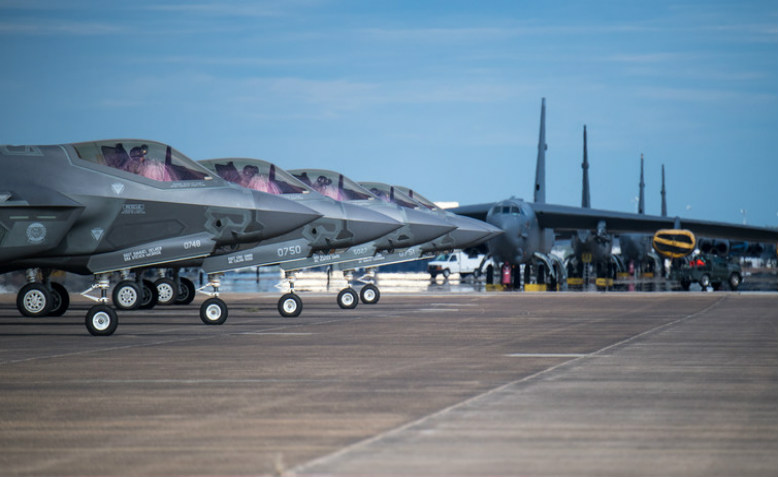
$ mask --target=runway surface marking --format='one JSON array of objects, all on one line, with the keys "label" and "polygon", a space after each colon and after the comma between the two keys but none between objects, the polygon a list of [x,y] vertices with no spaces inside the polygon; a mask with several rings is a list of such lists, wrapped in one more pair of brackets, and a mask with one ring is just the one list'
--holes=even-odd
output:
[{"label": "runway surface marking", "polygon": [[304,474],[308,468],[324,465],[351,452],[381,441],[397,436],[401,433],[414,427],[419,427],[429,421],[443,417],[452,412],[490,396],[503,392],[514,386],[532,381],[558,370],[578,364],[583,360],[602,356],[608,351],[624,346],[643,337],[657,333],[698,316],[706,313],[719,305],[727,298],[723,296],[703,309],[664,324],[655,327],[592,352],[570,360],[562,362],[514,381],[502,385],[435,412],[342,448],[336,451],[289,469],[291,475]]},{"label": "runway surface marking", "polygon": [[585,357],[590,355],[587,354],[561,353],[513,353],[504,355],[507,357],[532,358],[580,358]]}]

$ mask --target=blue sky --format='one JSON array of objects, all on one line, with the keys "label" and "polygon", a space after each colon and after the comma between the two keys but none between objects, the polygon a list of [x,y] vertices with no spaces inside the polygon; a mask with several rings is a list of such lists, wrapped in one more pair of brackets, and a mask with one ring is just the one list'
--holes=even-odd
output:
[{"label": "blue sky", "polygon": [[125,137],[154,139],[172,145],[194,159],[231,156],[264,158],[285,168],[318,167],[338,170],[357,180],[375,180],[409,186],[436,200],[475,204],[513,196],[532,198],[541,96],[547,98],[547,201],[580,206],[583,124],[587,124],[593,207],[635,212],[640,154],[646,155],[647,213],[659,214],[660,165],[665,163],[670,215],[741,223],[745,209],[748,224],[778,226],[778,1],[545,1],[371,1],[289,0],[267,1],[162,1],[0,0],[0,144],[47,144]]}]

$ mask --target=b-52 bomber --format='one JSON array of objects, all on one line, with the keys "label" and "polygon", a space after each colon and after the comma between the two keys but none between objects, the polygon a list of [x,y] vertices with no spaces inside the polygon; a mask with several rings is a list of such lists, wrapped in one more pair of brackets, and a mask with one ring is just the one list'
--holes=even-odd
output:
[{"label": "b-52 bomber", "polygon": [[[696,236],[750,241],[774,244],[778,241],[778,230],[767,228],[699,220],[656,216],[547,204],[545,198],[545,154],[547,147],[545,140],[545,97],[541,106],[541,118],[533,203],[514,197],[499,202],[470,205],[449,209],[455,213],[483,220],[502,229],[505,233],[487,242],[489,253],[496,261],[502,262],[504,267],[514,269],[520,264],[525,264],[525,285],[533,281],[555,290],[563,265],[550,254],[556,232],[570,233],[579,230],[595,230],[601,233],[654,233],[654,249],[666,258],[678,258],[693,251]],[[514,285],[518,282],[514,274]]]},{"label": "b-52 bomber", "polygon": [[[131,282],[130,275],[135,270],[209,255],[223,248],[237,249],[286,233],[317,219],[321,214],[299,203],[271,194],[240,188],[228,183],[169,146],[153,141],[124,139],[43,146],[0,146],[0,167],[5,171],[0,181],[0,273],[27,269],[28,282],[17,295],[17,307],[28,317],[63,313],[70,301],[64,287],[50,281],[50,271],[56,270],[95,275],[96,284],[84,294],[98,302],[86,314],[86,327],[92,335],[111,335],[117,327],[116,311],[106,304],[111,273],[121,272],[125,284]],[[141,293],[142,283],[134,289],[125,287],[121,289]],[[99,299],[86,294],[95,289],[100,291]]]}]

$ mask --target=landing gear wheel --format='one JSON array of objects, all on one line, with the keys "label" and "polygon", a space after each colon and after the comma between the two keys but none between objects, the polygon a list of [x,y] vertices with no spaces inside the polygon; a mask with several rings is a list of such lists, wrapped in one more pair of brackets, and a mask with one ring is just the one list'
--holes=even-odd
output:
[{"label": "landing gear wheel", "polygon": [[337,302],[341,309],[353,309],[357,307],[358,301],[358,297],[357,293],[354,289],[349,287],[341,290],[337,297]]},{"label": "landing gear wheel", "polygon": [[733,291],[737,290],[741,282],[741,277],[738,273],[734,272],[730,276],[728,280],[729,286],[732,291]]},{"label": "landing gear wheel", "polygon": [[195,286],[193,282],[187,278],[180,278],[180,283],[179,292],[174,302],[177,305],[188,305],[194,300],[196,291],[195,290]]},{"label": "landing gear wheel", "polygon": [[99,304],[91,307],[86,314],[85,325],[89,332],[94,336],[108,336],[114,333],[118,325],[118,317],[116,311],[108,305]]},{"label": "landing gear wheel", "polygon": [[360,298],[363,304],[375,304],[379,302],[380,296],[380,291],[375,285],[371,284],[366,284],[360,291]]},{"label": "landing gear wheel", "polygon": [[212,297],[203,302],[200,308],[200,317],[203,322],[208,325],[221,325],[226,321],[228,314],[228,309],[226,303],[218,297]]},{"label": "landing gear wheel", "polygon": [[52,296],[48,289],[40,283],[29,283],[21,289],[17,295],[17,308],[24,316],[33,317],[38,317],[47,315],[52,306]]},{"label": "landing gear wheel", "polygon": [[158,301],[158,292],[156,287],[152,281],[148,280],[142,280],[141,290],[142,296],[141,300],[140,309],[151,309],[157,305]]},{"label": "landing gear wheel", "polygon": [[277,307],[281,316],[286,317],[295,317],[299,316],[303,308],[302,300],[294,293],[286,293],[279,299]]},{"label": "landing gear wheel", "polygon": [[158,305],[172,305],[178,295],[177,288],[174,281],[169,278],[161,278],[153,282],[158,292]]},{"label": "landing gear wheel", "polygon": [[52,309],[48,312],[49,316],[61,316],[66,312],[69,307],[70,302],[69,295],[65,287],[59,283],[54,282],[50,283],[52,299]]},{"label": "landing gear wheel", "polygon": [[705,274],[704,274],[699,278],[699,282],[704,292],[707,288],[707,287],[711,285],[711,280],[709,275]]},{"label": "landing gear wheel", "polygon": [[112,292],[112,302],[115,307],[120,310],[134,310],[140,307],[142,299],[142,292],[139,286],[136,282],[128,280],[123,280],[115,286]]}]

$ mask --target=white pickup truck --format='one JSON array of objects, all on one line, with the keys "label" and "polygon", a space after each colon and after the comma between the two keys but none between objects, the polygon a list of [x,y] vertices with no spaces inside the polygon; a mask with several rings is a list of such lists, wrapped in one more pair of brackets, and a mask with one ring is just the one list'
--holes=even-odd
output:
[{"label": "white pickup truck", "polygon": [[484,257],[483,255],[468,256],[465,252],[458,251],[453,253],[440,255],[428,263],[428,271],[434,280],[439,274],[446,278],[451,274],[458,273],[463,277],[473,274],[477,276],[480,272],[479,268]]}]

